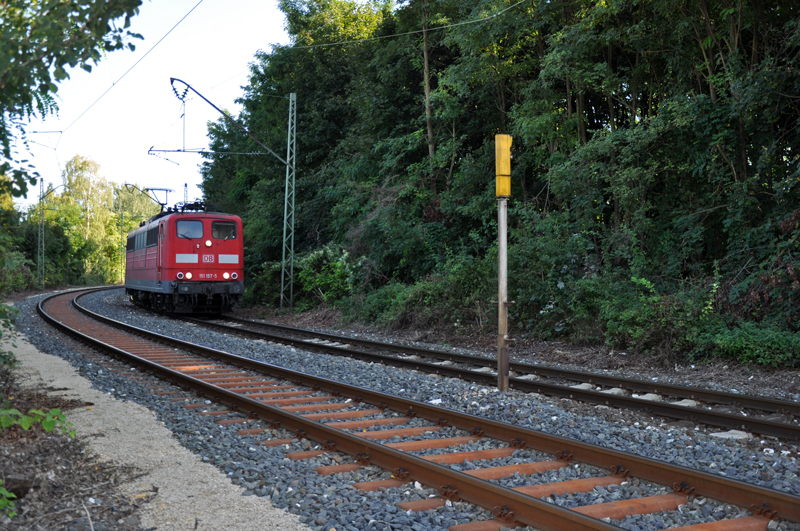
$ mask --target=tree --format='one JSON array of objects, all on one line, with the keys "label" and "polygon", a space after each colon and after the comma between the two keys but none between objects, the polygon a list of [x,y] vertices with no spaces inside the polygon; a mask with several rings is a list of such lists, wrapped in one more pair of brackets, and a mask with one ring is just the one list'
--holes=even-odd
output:
[{"label": "tree", "polygon": [[118,219],[113,210],[113,188],[99,173],[100,166],[94,161],[76,154],[66,165],[62,173],[65,190],[59,198],[60,207],[71,220],[69,231],[75,250],[82,249],[86,274],[94,277],[100,281],[111,281],[114,276],[114,270],[118,268],[118,258],[121,242]]},{"label": "tree", "polygon": [[[640,349],[692,349],[704,344],[723,350],[749,344],[748,331],[757,323],[777,332],[800,353],[800,323],[800,135],[800,4],[795,0],[701,0],[694,2],[619,0],[537,0],[521,3],[510,0],[406,0],[385,11],[377,3],[342,0],[283,0],[294,45],[260,53],[244,95],[242,120],[280,145],[285,111],[274,97],[298,92],[298,167],[296,248],[301,253],[330,244],[344,246],[360,266],[361,296],[379,301],[419,292],[419,302],[462,311],[489,283],[496,229],[493,187],[495,133],[514,134],[509,264],[514,320],[543,335],[567,334]],[[279,256],[284,169],[274,160],[214,155],[203,165],[204,190],[245,217],[249,271],[269,273],[269,262]],[[213,143],[224,151],[251,151],[254,146],[220,122],[208,128]],[[309,48],[363,37],[381,37],[353,44]],[[475,279],[448,288],[438,278]]]},{"label": "tree", "polygon": [[[24,121],[37,114],[43,117],[58,109],[53,96],[57,91],[57,84],[70,76],[66,68],[78,67],[91,72],[92,63],[97,64],[104,53],[127,47],[133,51],[134,46],[129,39],[142,37],[127,30],[131,17],[137,14],[142,0],[116,0],[99,2],[91,0],[56,0],[44,2],[39,0],[7,0],[0,3],[0,17],[3,29],[0,50],[0,142],[3,146],[0,161],[0,174],[6,174],[11,178],[10,182],[0,182],[0,192],[8,191],[15,197],[25,196],[28,184],[34,184],[36,175],[28,161],[20,158],[18,150],[26,145]],[[122,27],[117,26],[115,21],[123,17]]]}]

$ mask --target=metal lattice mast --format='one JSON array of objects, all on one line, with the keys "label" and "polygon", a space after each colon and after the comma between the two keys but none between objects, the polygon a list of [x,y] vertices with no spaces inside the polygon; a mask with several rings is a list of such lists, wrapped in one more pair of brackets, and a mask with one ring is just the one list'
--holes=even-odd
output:
[{"label": "metal lattice mast", "polygon": [[44,262],[45,258],[44,222],[44,178],[40,176],[39,181],[40,194],[39,197],[39,216],[38,239],[37,272],[37,276],[40,280],[43,290],[45,287],[45,266]]},{"label": "metal lattice mast", "polygon": [[289,114],[287,144],[286,171],[284,213],[281,288],[280,308],[283,309],[287,288],[289,292],[289,307],[293,307],[293,279],[294,257],[294,216],[295,196],[296,124],[296,93],[291,93],[289,99]]}]

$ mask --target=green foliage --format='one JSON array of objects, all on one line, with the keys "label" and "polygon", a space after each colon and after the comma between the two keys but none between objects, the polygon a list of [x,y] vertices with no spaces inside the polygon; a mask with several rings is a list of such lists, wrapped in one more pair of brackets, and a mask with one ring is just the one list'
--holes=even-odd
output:
[{"label": "green foliage", "polygon": [[281,277],[282,265],[280,261],[261,264],[261,267],[248,274],[242,303],[245,306],[266,305],[275,307],[280,305],[281,282]]},{"label": "green foliage", "polygon": [[[329,245],[318,250],[295,257],[294,271],[295,281],[294,291],[295,307],[298,311],[313,308],[323,303],[334,304],[352,293],[359,284],[362,262],[354,261],[348,252],[339,246]],[[268,262],[249,275],[243,303],[249,306],[259,304],[280,305],[281,274],[282,266],[281,262]]]},{"label": "green foliage", "polygon": [[731,358],[744,363],[753,363],[776,367],[795,367],[800,366],[800,332],[793,332],[763,327],[751,322],[745,322],[740,325],[731,328],[727,327],[717,327],[701,333],[697,339],[694,351],[696,356],[716,355]]},{"label": "green foliage", "polygon": [[0,409],[0,429],[4,429],[16,425],[20,426],[23,430],[27,430],[36,424],[41,425],[44,430],[49,433],[58,427],[62,433],[71,437],[75,437],[75,432],[69,429],[72,423],[67,422],[65,417],[60,409],[54,408],[46,412],[38,409],[31,409],[26,415],[15,409]]},{"label": "green foliage", "polygon": [[296,274],[298,284],[304,292],[325,303],[333,303],[352,293],[356,280],[354,274],[360,264],[351,262],[348,251],[329,245],[307,254],[299,264],[299,270]]},{"label": "green foliage", "polygon": [[[16,308],[0,303],[0,342],[9,342],[13,348],[17,348],[14,342],[16,335],[13,326],[13,322],[18,312]],[[12,350],[0,350],[0,368],[12,368],[16,366],[17,362],[16,358]]]},{"label": "green foliage", "polygon": [[[10,0],[0,4],[0,18],[3,22],[3,40],[8,44],[0,48],[0,142],[3,146],[0,161],[0,174],[10,174],[10,182],[0,182],[0,195],[10,193],[15,197],[25,195],[28,183],[34,184],[36,175],[26,160],[20,160],[12,149],[13,144],[23,144],[25,140],[25,123],[34,113],[42,117],[58,110],[54,95],[58,89],[56,84],[70,77],[66,69],[78,66],[89,72],[93,63],[97,64],[105,53],[126,47],[134,49],[129,40],[142,37],[127,30],[132,16],[137,14],[142,0],[123,0],[112,2],[97,2],[85,0],[62,0],[51,2],[41,2],[37,0]],[[118,26],[116,20],[123,17],[125,22]]]},{"label": "green foliage", "polygon": [[[297,271],[300,306],[335,301],[348,317],[398,326],[454,325],[485,328],[495,277],[496,207],[493,189],[495,133],[513,133],[512,194],[509,206],[509,285],[511,330],[651,352],[707,352],[766,363],[791,363],[774,350],[800,330],[800,209],[800,141],[797,72],[800,67],[800,13],[797,2],[743,4],[734,16],[725,2],[686,3],[628,0],[514,3],[503,0],[413,0],[392,6],[381,1],[289,0],[281,2],[293,44],[258,54],[242,100],[241,121],[272,146],[285,142],[285,96],[298,94],[298,159],[295,242],[299,255],[315,258]],[[278,302],[274,264],[282,254],[283,168],[277,160],[209,155],[202,169],[206,199],[244,217],[248,280],[257,279],[250,299]],[[253,151],[252,142],[223,122],[208,126],[213,150]],[[754,325],[762,332],[767,350],[753,358],[744,355]],[[369,36],[382,39],[311,48]],[[324,248],[348,250],[344,263]]]},{"label": "green foliage", "polygon": [[6,489],[2,487],[2,480],[0,480],[0,512],[4,513],[8,518],[13,518],[18,513],[14,512],[15,504],[10,500],[16,498],[16,495],[10,492]]},{"label": "green foliage", "polygon": [[393,282],[365,294],[354,295],[342,306],[346,319],[378,323],[384,326],[397,327],[412,326],[418,328],[440,327],[449,329],[457,333],[482,332],[491,324],[490,312],[496,307],[490,304],[494,287],[491,278],[496,272],[496,257],[479,259],[454,255],[433,274],[411,285],[406,285]]},{"label": "green foliage", "polygon": [[342,307],[345,321],[358,321],[375,323],[381,326],[391,326],[400,320],[400,316],[405,308],[412,288],[403,284],[393,282],[365,294],[359,294],[352,297]]},{"label": "green foliage", "polygon": [[31,205],[25,215],[2,203],[3,198],[10,199],[10,195],[0,195],[0,206],[8,209],[3,217],[8,233],[0,232],[0,257],[0,295],[10,292],[41,288],[41,280],[38,276],[39,222],[43,212],[45,251],[44,269],[46,286],[120,283],[124,276],[124,254],[122,248],[127,233],[159,211],[159,206],[135,186],[110,184],[99,174],[99,165],[90,159],[77,155],[66,164],[62,177],[65,185],[46,190],[42,211],[38,205]]},{"label": "green foliage", "polygon": [[6,253],[5,259],[0,265],[0,297],[11,292],[21,291],[35,287],[36,280],[35,275],[35,264],[30,260],[20,251],[14,250]]},{"label": "green foliage", "polygon": [[[585,279],[577,283],[572,306],[576,333],[599,340],[605,338],[605,342],[611,346],[649,352],[665,353],[690,350],[696,343],[699,335],[713,320],[713,306],[717,285],[687,286],[669,293],[660,293],[652,281],[642,278],[632,277],[627,281],[610,281],[606,279]],[[582,325],[589,330],[581,330]]]}]

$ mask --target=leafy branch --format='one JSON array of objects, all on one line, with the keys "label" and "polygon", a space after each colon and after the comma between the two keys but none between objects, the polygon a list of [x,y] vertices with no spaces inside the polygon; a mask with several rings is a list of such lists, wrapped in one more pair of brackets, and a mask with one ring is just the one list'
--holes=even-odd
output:
[{"label": "leafy branch", "polygon": [[15,425],[19,426],[26,431],[36,424],[40,424],[44,430],[49,433],[59,426],[62,433],[74,438],[76,431],[68,429],[72,424],[67,421],[60,409],[55,408],[45,412],[38,409],[30,409],[27,415],[22,413],[16,409],[0,409],[0,429],[5,429]]}]

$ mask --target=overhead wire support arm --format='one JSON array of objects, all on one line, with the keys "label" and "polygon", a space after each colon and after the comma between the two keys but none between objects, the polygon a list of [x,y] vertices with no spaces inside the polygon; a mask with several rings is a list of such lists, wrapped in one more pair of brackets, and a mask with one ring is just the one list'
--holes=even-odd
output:
[{"label": "overhead wire support arm", "polygon": [[156,156],[157,157],[168,162],[178,165],[180,165],[180,164],[165,157],[160,156],[155,152],[168,152],[165,150],[154,150],[152,146],[151,147],[148,151],[148,155]]},{"label": "overhead wire support arm", "polygon": [[202,149],[181,149],[175,150],[155,149],[151,147],[148,151],[148,154],[163,153],[190,153],[208,155],[237,155],[260,156],[268,155],[267,153],[255,152],[237,152],[215,151],[210,151]]},{"label": "overhead wire support arm", "polygon": [[[185,97],[187,90],[190,90],[196,94],[226,118],[261,147],[276,158],[283,164],[290,167],[294,170],[293,166],[253,136],[246,128],[241,125],[232,117],[227,113],[215,105],[187,83],[177,78],[170,78],[170,83],[177,97],[182,101]],[[178,92],[174,85],[176,81],[186,86],[186,88],[181,96]]]},{"label": "overhead wire support arm", "polygon": [[[284,205],[284,222],[282,244],[282,261],[280,306],[283,311],[284,300],[288,299],[289,307],[293,306],[294,241],[295,210],[296,150],[296,93],[290,93],[289,98],[289,111],[287,139],[287,155],[285,160],[279,156],[257,139],[244,127],[235,120],[227,113],[215,105],[187,83],[177,78],[170,78],[170,83],[175,95],[184,102],[189,89],[205,101],[243,132],[258,145],[286,166],[286,175]],[[151,147],[148,153],[163,152],[177,152],[207,154],[263,155],[263,153],[225,152],[210,152],[203,150],[186,150],[184,145],[184,150],[155,150]],[[179,82],[185,86],[181,94],[175,87],[175,82]]]}]

